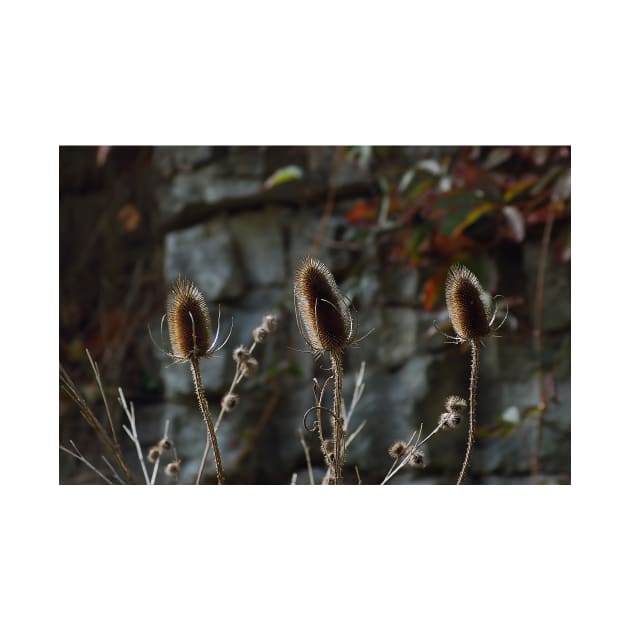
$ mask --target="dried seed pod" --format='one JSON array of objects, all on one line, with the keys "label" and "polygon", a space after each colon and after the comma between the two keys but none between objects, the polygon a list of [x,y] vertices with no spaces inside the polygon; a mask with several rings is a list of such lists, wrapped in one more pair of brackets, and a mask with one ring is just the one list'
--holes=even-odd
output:
[{"label": "dried seed pod", "polygon": [[243,375],[247,378],[255,376],[257,374],[259,366],[258,362],[255,358],[251,356],[239,364],[239,368]]},{"label": "dried seed pod", "polygon": [[468,406],[466,400],[458,396],[452,395],[448,397],[445,406],[446,410],[450,412],[459,413]]},{"label": "dried seed pod", "polygon": [[252,333],[253,338],[255,342],[259,344],[264,342],[268,334],[268,332],[263,326],[259,326],[254,329]]},{"label": "dried seed pod", "polygon": [[171,285],[167,300],[167,320],[173,355],[181,361],[195,357],[205,356],[210,347],[211,339],[211,327],[208,309],[204,297],[198,289],[189,279],[180,278]]},{"label": "dried seed pod", "polygon": [[352,342],[354,330],[351,314],[342,294],[339,290],[332,274],[321,261],[308,257],[299,264],[296,274],[294,286],[294,297],[297,320],[302,334],[310,347],[316,352],[328,351],[333,352],[342,350]]},{"label": "dried seed pod", "polygon": [[158,443],[158,448],[160,448],[162,452],[166,451],[171,449],[173,445],[172,441],[167,438],[162,438]]},{"label": "dried seed pod", "polygon": [[391,445],[388,450],[388,454],[393,458],[397,458],[404,454],[407,449],[407,445],[402,441],[398,441]]},{"label": "dried seed pod", "polygon": [[452,412],[443,412],[440,417],[440,428],[443,430],[451,430],[456,428],[461,422],[461,417],[458,413]]},{"label": "dried seed pod", "polygon": [[181,462],[178,458],[168,464],[165,468],[165,472],[167,476],[173,477],[178,475],[180,470]]},{"label": "dried seed pod", "polygon": [[409,464],[413,467],[424,468],[424,453],[419,450],[414,450],[409,459]]},{"label": "dried seed pod", "polygon": [[239,396],[234,393],[226,393],[223,397],[221,403],[222,408],[225,412],[229,412],[233,410],[237,405],[239,401]]},{"label": "dried seed pod", "polygon": [[151,463],[155,463],[162,453],[162,450],[157,446],[153,446],[149,451],[147,457],[148,461]]},{"label": "dried seed pod", "polygon": [[248,348],[242,345],[234,350],[232,355],[234,360],[239,364],[248,359],[251,355]]},{"label": "dried seed pod", "polygon": [[277,331],[278,325],[278,316],[271,314],[266,314],[263,318],[262,322],[262,326],[267,332],[271,334]]},{"label": "dried seed pod", "polygon": [[474,341],[488,335],[490,331],[490,312],[488,300],[476,276],[468,269],[461,265],[455,265],[450,268],[446,284],[446,301],[450,319],[456,334],[461,340]]}]

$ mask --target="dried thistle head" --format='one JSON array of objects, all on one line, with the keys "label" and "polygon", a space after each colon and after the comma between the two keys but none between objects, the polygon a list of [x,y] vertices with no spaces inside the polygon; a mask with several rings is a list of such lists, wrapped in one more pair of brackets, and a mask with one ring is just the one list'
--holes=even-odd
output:
[{"label": "dried thistle head", "polygon": [[399,440],[390,446],[388,450],[388,454],[393,458],[397,458],[404,454],[407,450],[407,446],[404,442]]},{"label": "dried thistle head", "polygon": [[446,302],[452,325],[458,338],[463,341],[474,341],[486,336],[490,333],[490,311],[487,297],[475,275],[467,267],[460,265],[455,265],[450,268],[446,283]]},{"label": "dried thistle head", "polygon": [[223,397],[221,401],[221,406],[224,411],[229,412],[233,410],[238,404],[239,400],[239,396],[234,393],[226,393]]},{"label": "dried thistle head", "polygon": [[454,395],[452,395],[447,398],[445,405],[446,410],[450,412],[458,413],[468,406],[466,400],[461,397]]},{"label": "dried thistle head", "polygon": [[181,459],[177,459],[167,464],[165,468],[165,472],[167,476],[173,477],[178,475],[180,470],[181,464]]},{"label": "dried thistle head", "polygon": [[256,375],[258,371],[259,367],[259,362],[253,357],[251,356],[239,363],[239,368],[244,377],[248,378]]},{"label": "dried thistle head", "polygon": [[461,414],[451,411],[441,413],[440,420],[440,428],[446,431],[454,429],[461,423]]},{"label": "dried thistle head", "polygon": [[257,344],[260,344],[264,342],[268,334],[268,330],[261,325],[255,328],[252,333],[252,337]]},{"label": "dried thistle head", "polygon": [[271,334],[277,331],[278,325],[278,317],[273,314],[266,314],[263,318],[262,322],[262,326],[267,332]]},{"label": "dried thistle head", "polygon": [[158,443],[158,448],[160,448],[162,452],[169,450],[172,448],[173,444],[171,440],[167,438],[162,438]]},{"label": "dried thistle head", "polygon": [[239,364],[248,359],[251,355],[248,348],[242,345],[240,345],[234,350],[232,355],[235,362]]},{"label": "dried thistle head", "polygon": [[424,468],[424,452],[419,450],[415,449],[411,455],[409,461],[410,466],[417,468]]},{"label": "dried thistle head", "polygon": [[149,451],[147,457],[147,458],[150,463],[155,463],[162,453],[162,449],[157,446],[153,446]]},{"label": "dried thistle head", "polygon": [[205,299],[197,287],[189,280],[185,278],[179,278],[170,287],[167,300],[167,310],[166,314],[173,356],[178,360],[183,361],[195,357],[205,356],[211,347],[211,327],[209,314]]},{"label": "dried thistle head", "polygon": [[340,351],[352,342],[354,334],[353,321],[344,297],[338,287],[332,274],[322,262],[311,257],[306,257],[299,264],[296,272],[294,286],[294,298],[297,322],[303,337],[314,352]]}]

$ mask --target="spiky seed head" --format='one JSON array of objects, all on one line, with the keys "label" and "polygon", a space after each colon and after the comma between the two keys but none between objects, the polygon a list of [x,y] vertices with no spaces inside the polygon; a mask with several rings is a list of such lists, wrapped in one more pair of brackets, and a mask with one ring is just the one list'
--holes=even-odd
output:
[{"label": "spiky seed head", "polygon": [[461,417],[458,413],[452,412],[443,412],[440,417],[440,428],[443,430],[448,431],[456,428],[461,422]]},{"label": "spiky seed head", "polygon": [[333,275],[321,261],[307,256],[299,264],[295,275],[294,292],[297,318],[306,341],[315,352],[330,351],[340,351],[352,342],[353,332],[353,324],[351,314],[342,294],[338,288]]},{"label": "spiky seed head", "polygon": [[264,342],[269,332],[262,326],[258,326],[253,330],[252,335],[255,342],[259,344]]},{"label": "spiky seed head", "polygon": [[239,396],[234,393],[228,393],[223,396],[221,403],[221,407],[226,411],[224,412],[229,412],[233,410],[237,405],[239,401]]},{"label": "spiky seed head", "polygon": [[179,459],[176,459],[168,464],[165,468],[165,472],[167,476],[177,476],[180,470],[181,463]]},{"label": "spiky seed head", "polygon": [[247,378],[255,376],[258,372],[259,364],[255,358],[250,356],[239,364],[239,368],[243,375]]},{"label": "spiky seed head", "polygon": [[271,334],[277,331],[278,325],[278,317],[273,314],[266,314],[263,318],[262,322],[262,326],[267,332]]},{"label": "spiky seed head", "polygon": [[490,331],[490,312],[488,300],[476,276],[463,265],[455,265],[450,268],[446,283],[446,302],[451,322],[456,333],[461,339],[468,341],[477,340],[488,335]]},{"label": "spiky seed head", "polygon": [[158,448],[160,448],[163,452],[171,449],[173,445],[172,441],[167,438],[162,438],[158,443]]},{"label": "spiky seed head", "polygon": [[408,446],[402,441],[397,441],[388,448],[388,454],[393,458],[397,458],[404,454]]},{"label": "spiky seed head", "polygon": [[423,451],[418,450],[414,450],[409,459],[409,463],[412,467],[423,468],[424,466],[424,455]]},{"label": "spiky seed head", "polygon": [[155,463],[162,453],[162,450],[158,447],[160,446],[153,446],[149,451],[147,457],[150,463]]},{"label": "spiky seed head", "polygon": [[180,278],[171,285],[167,301],[167,320],[173,355],[183,360],[191,358],[204,356],[210,347],[211,327],[209,314],[205,299],[197,287],[189,280],[185,278]]},{"label": "spiky seed head", "polygon": [[467,407],[467,403],[466,400],[458,396],[452,395],[447,398],[445,405],[446,411],[458,413]]},{"label": "spiky seed head", "polygon": [[236,363],[239,364],[246,360],[250,357],[250,352],[246,347],[241,345],[236,348],[233,352],[232,356]]}]

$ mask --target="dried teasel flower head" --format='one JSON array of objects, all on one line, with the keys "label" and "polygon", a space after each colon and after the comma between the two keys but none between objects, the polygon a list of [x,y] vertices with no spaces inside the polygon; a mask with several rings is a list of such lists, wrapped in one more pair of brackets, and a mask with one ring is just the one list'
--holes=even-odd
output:
[{"label": "dried teasel flower head", "polygon": [[205,299],[197,287],[189,280],[185,278],[179,278],[170,287],[167,300],[167,320],[173,355],[181,361],[196,357],[204,357],[211,348],[211,327],[209,314]]},{"label": "dried teasel flower head", "polygon": [[486,336],[490,333],[490,311],[488,299],[475,275],[463,265],[455,265],[450,268],[446,283],[446,302],[452,325],[458,338],[463,341],[474,341]]},{"label": "dried teasel flower head", "polygon": [[165,468],[165,472],[167,476],[177,476],[179,473],[181,465],[181,460],[177,459],[167,464]]},{"label": "dried teasel flower head", "polygon": [[267,332],[271,334],[277,331],[278,325],[278,317],[273,314],[266,314],[263,318],[262,322],[262,326]]},{"label": "dried teasel flower head", "polygon": [[259,365],[258,361],[253,357],[250,356],[239,364],[239,368],[242,373],[244,377],[248,378],[256,375],[258,371]]},{"label": "dried teasel flower head", "polygon": [[407,449],[407,445],[402,441],[397,441],[388,448],[388,454],[393,458],[397,458],[404,454]]},{"label": "dried teasel flower head", "polygon": [[162,453],[162,449],[158,446],[153,446],[149,451],[147,457],[148,461],[151,463],[155,463]]},{"label": "dried teasel flower head", "polygon": [[418,450],[414,450],[409,459],[409,464],[413,467],[419,468],[423,468],[425,464],[424,463],[424,455],[423,451]]},{"label": "dried teasel flower head", "polygon": [[221,403],[221,407],[225,412],[229,412],[233,410],[238,404],[239,400],[239,396],[234,393],[228,393],[223,396]]},{"label": "dried teasel flower head", "polygon": [[248,348],[240,344],[233,352],[232,356],[235,362],[239,364],[248,359],[251,355]]},{"label": "dried teasel flower head", "polygon": [[339,289],[332,274],[322,262],[311,257],[306,257],[299,264],[296,272],[294,286],[294,298],[297,322],[303,337],[314,352],[340,351],[353,341],[354,333],[353,321],[347,304],[343,295]]},{"label": "dried teasel flower head", "polygon": [[457,413],[450,411],[441,414],[440,419],[440,428],[446,431],[454,429],[461,423],[461,416]]},{"label": "dried teasel flower head", "polygon": [[259,344],[264,342],[269,332],[262,326],[258,326],[252,331],[252,336],[255,342]]},{"label": "dried teasel flower head", "polygon": [[158,448],[163,452],[171,449],[173,445],[172,441],[170,439],[166,438],[162,438],[158,443]]},{"label": "dried teasel flower head", "polygon": [[467,402],[461,397],[452,395],[447,398],[445,405],[445,409],[450,412],[459,413],[467,407]]}]

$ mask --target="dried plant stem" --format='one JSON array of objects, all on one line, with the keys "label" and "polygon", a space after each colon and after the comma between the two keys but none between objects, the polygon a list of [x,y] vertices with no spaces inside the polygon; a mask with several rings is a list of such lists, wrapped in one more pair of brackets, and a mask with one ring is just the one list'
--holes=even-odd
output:
[{"label": "dried plant stem", "polygon": [[122,388],[119,387],[119,401],[129,420],[131,429],[123,424],[123,428],[134,444],[136,448],[137,455],[140,462],[146,485],[150,485],[150,481],[145,464],[141,446],[138,438],[135,420],[135,412],[133,403],[127,404]]},{"label": "dried plant stem", "polygon": [[470,462],[474,441],[474,437],[476,418],[476,412],[478,377],[479,369],[480,343],[478,340],[471,340],[471,371],[469,389],[469,424],[468,441],[466,453],[462,467],[457,481],[457,485],[461,484],[467,472]]},{"label": "dried plant stem", "polygon": [[[198,399],[200,409],[207,426],[207,439],[206,450],[208,444],[211,442],[216,465],[218,485],[221,485],[225,483],[224,475],[219,448],[209,408],[203,387],[199,365],[199,361],[197,357],[191,357],[190,362],[196,394]],[[199,485],[203,472],[203,467],[202,465],[196,480],[196,484]],[[203,461],[205,464],[206,454]]]},{"label": "dried plant stem", "polygon": [[344,433],[344,422],[342,416],[343,367],[343,354],[341,350],[331,350],[331,361],[334,380],[334,389],[333,412],[332,420],[333,426],[334,454],[334,469],[329,481],[330,485],[343,485],[343,467],[345,456]]},{"label": "dried plant stem", "polygon": [[300,441],[303,448],[307,465],[309,480],[310,485],[314,485],[314,478],[311,460],[310,453],[309,449],[304,438],[304,433],[300,430],[299,433]]},{"label": "dried plant stem", "polygon": [[[555,213],[549,212],[546,221],[542,239],[541,249],[537,273],[534,320],[533,341],[534,350],[540,362],[542,353],[543,300],[544,296],[545,272]],[[539,397],[539,412],[536,418],[534,438],[534,448],[531,465],[532,477],[537,480],[539,473],[539,458],[542,430],[542,424],[547,406],[547,389],[545,385],[545,376],[542,365],[538,371]]]},{"label": "dried plant stem", "polygon": [[65,390],[73,401],[78,407],[82,416],[86,422],[95,432],[102,443],[110,452],[124,474],[129,483],[134,483],[134,479],[123,457],[119,444],[115,444],[109,436],[105,429],[93,413],[85,400],[81,395],[77,387],[61,364],[60,365],[60,379]]},{"label": "dried plant stem", "polygon": [[[150,484],[155,486],[155,482],[161,456],[160,454],[155,461],[154,466],[151,477]],[[166,418],[163,439],[166,440],[168,439],[168,431],[170,420]]]},{"label": "dried plant stem", "polygon": [[75,443],[70,439],[70,443],[74,450],[74,452],[62,446],[58,447],[63,451],[69,454],[74,457],[80,461],[89,468],[108,484],[112,486],[112,482],[101,472],[86,459],[79,450]]},{"label": "dried plant stem", "polygon": [[86,353],[95,376],[104,404],[112,435],[113,442],[116,447],[120,447],[119,446],[115,430],[112,417],[102,383],[97,363],[92,358],[88,349],[86,347]]}]

